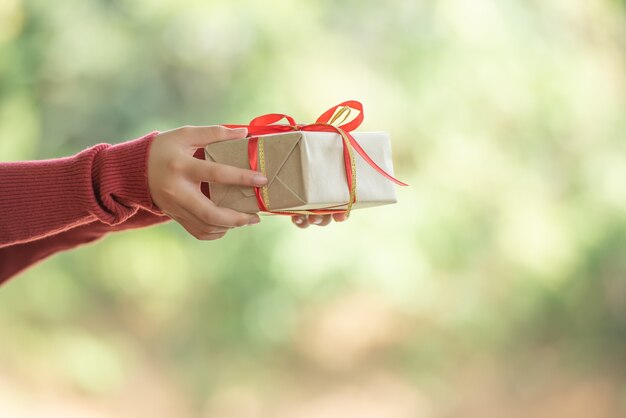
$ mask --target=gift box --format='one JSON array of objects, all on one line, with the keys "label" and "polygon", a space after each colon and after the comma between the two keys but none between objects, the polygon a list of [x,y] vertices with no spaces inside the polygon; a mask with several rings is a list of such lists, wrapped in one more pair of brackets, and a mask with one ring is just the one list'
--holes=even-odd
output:
[{"label": "gift box", "polygon": [[[359,125],[363,118],[362,108],[358,102],[349,101],[328,110],[315,124],[299,125],[290,117],[280,114],[265,115],[255,119],[248,125],[225,125],[231,127],[247,126],[250,136],[242,139],[211,143],[205,149],[206,160],[242,168],[259,170],[268,177],[268,185],[259,188],[209,183],[210,198],[217,205],[248,213],[263,212],[286,213],[333,213],[355,209],[397,203],[395,184],[405,184],[393,178],[393,167],[389,134],[382,132],[350,132]],[[359,111],[359,116],[348,123],[336,123],[340,118],[353,110]],[[279,125],[275,123],[278,118],[286,118],[290,124]]]}]

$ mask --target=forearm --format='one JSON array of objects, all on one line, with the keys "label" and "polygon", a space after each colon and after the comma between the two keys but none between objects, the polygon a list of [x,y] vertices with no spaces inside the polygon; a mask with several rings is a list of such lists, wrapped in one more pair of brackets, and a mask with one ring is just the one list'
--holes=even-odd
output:
[{"label": "forearm", "polygon": [[41,239],[0,248],[0,284],[30,266],[58,252],[97,240],[110,232],[144,227],[168,221],[169,217],[141,209],[124,222],[112,226],[98,221],[94,221]]},{"label": "forearm", "polygon": [[50,160],[9,163],[0,163],[0,248],[45,239],[80,226],[103,224],[111,227],[122,224],[142,209],[159,213],[150,196],[147,181],[147,159],[151,141],[157,133],[152,133],[136,140],[116,145],[100,144],[71,157]]}]

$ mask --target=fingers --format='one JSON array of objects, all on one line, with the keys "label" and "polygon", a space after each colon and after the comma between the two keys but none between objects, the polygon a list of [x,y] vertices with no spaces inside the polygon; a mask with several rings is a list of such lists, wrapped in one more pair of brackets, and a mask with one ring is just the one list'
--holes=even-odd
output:
[{"label": "fingers", "polygon": [[196,216],[183,207],[178,207],[176,210],[177,214],[175,217],[171,215],[177,222],[187,225],[204,234],[223,233],[227,232],[232,228],[226,227],[218,226],[207,224],[203,222]]},{"label": "fingers", "polygon": [[194,190],[193,192],[185,194],[181,200],[185,202],[184,207],[196,217],[204,224],[230,228],[256,224],[260,222],[259,216],[255,214],[250,214],[238,212],[234,210],[217,206],[211,201],[204,196],[201,192]]},{"label": "fingers", "polygon": [[305,229],[311,225],[324,226],[328,225],[332,219],[331,215],[296,215],[292,217],[292,221],[298,228]]},{"label": "fingers", "polygon": [[302,229],[306,229],[309,225],[308,218],[306,215],[294,215],[296,216],[292,216],[292,222],[298,227]]},{"label": "fingers", "polygon": [[343,213],[337,213],[332,215],[333,219],[337,222],[342,222],[346,220],[347,220],[347,216],[345,212]]},{"label": "fingers", "polygon": [[193,180],[197,181],[226,184],[256,187],[260,187],[267,184],[268,179],[259,172],[251,170],[239,168],[228,165],[193,158],[189,158],[189,175]]},{"label": "fingers", "polygon": [[203,147],[210,143],[227,140],[231,140],[245,138],[247,134],[247,128],[236,128],[232,129],[217,125],[215,126],[204,126],[200,127],[192,126],[180,127],[182,140],[187,144],[196,147]]},{"label": "fingers", "polygon": [[175,216],[169,215],[177,222],[190,234],[199,240],[213,240],[221,238],[228,232],[229,228],[212,228],[202,224],[198,222],[192,217],[185,217]]},{"label": "fingers", "polygon": [[310,215],[309,218],[309,222],[314,225],[323,226],[324,226],[328,225],[331,221],[331,216],[329,215],[321,215],[323,216],[317,215]]},{"label": "fingers", "polygon": [[213,210],[209,213],[207,215],[206,219],[201,218],[204,222],[209,222],[214,225],[228,227],[238,227],[250,225],[254,225],[260,223],[260,217],[256,214],[245,214],[234,210],[213,205]]},{"label": "fingers", "polygon": [[222,238],[226,235],[227,231],[221,232],[207,232],[199,230],[195,228],[184,223],[179,222],[184,229],[190,234],[199,240],[214,240]]}]

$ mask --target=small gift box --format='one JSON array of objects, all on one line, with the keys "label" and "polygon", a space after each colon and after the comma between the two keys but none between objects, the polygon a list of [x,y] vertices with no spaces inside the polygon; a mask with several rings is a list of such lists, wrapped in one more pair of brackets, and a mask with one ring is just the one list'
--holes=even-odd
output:
[{"label": "small gift box", "polygon": [[[289,116],[278,114],[265,115],[255,119],[248,125],[225,125],[231,127],[248,127],[249,137],[242,139],[209,144],[205,149],[205,156],[208,161],[261,171],[268,177],[268,185],[260,188],[236,186],[213,183],[209,184],[210,197],[217,205],[248,213],[265,212],[288,214],[301,213],[329,213],[348,212],[352,209],[396,203],[395,184],[406,185],[394,178],[389,134],[382,132],[350,132],[360,125],[363,115],[361,103],[349,101],[332,108],[321,116],[315,124],[299,125]],[[356,118],[342,124],[339,120],[345,121],[354,110],[359,112]],[[290,124],[275,124],[284,117]]]}]

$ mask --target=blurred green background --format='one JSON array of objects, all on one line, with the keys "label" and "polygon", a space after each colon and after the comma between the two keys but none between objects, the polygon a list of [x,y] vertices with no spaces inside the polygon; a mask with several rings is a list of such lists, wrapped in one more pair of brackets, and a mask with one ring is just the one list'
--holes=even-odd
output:
[{"label": "blurred green background", "polygon": [[165,130],[188,124],[244,123],[261,113],[287,112],[301,122],[312,121],[323,111],[346,98],[363,101],[366,115],[362,130],[388,130],[392,135],[396,173],[412,187],[400,189],[398,205],[355,212],[350,222],[301,231],[284,218],[265,218],[259,226],[234,231],[218,242],[198,242],[173,223],[110,236],[99,243],[57,255],[0,288],[0,417],[215,417],[219,418],[450,417],[626,417],[626,5],[625,1],[519,0],[261,1],[191,0],[0,0],[0,159],[4,161],[68,156],[99,142],[122,142],[156,129]]}]

